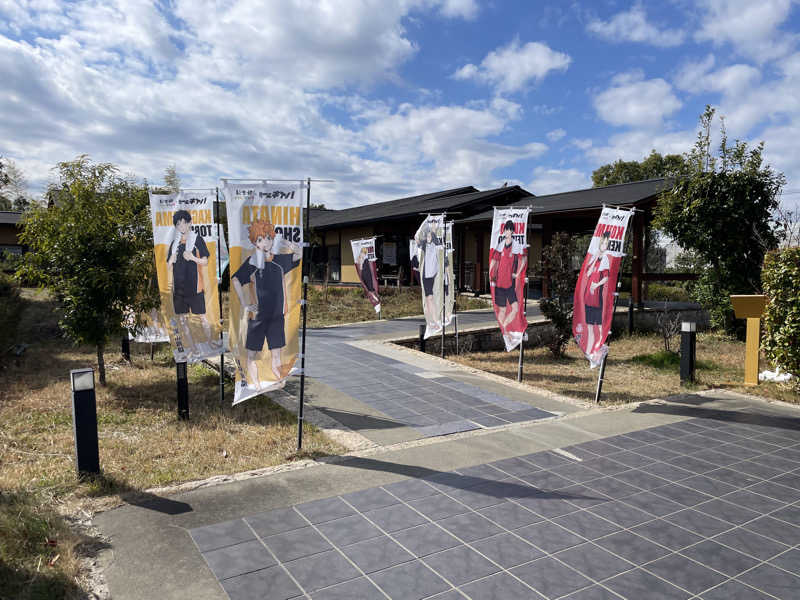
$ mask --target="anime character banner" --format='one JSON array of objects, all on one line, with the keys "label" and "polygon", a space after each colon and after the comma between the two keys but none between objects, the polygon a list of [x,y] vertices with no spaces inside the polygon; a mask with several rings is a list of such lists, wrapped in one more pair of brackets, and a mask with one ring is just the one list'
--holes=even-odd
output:
[{"label": "anime character banner", "polygon": [[364,292],[366,296],[372,304],[376,313],[380,312],[381,308],[378,285],[376,247],[376,237],[359,240],[351,240],[351,247],[353,254],[355,267]]},{"label": "anime character banner", "polygon": [[494,311],[502,333],[506,350],[511,351],[521,343],[528,325],[524,307],[525,282],[528,260],[527,228],[529,208],[495,208],[492,227],[489,271],[490,285]]},{"label": "anime character banner", "polygon": [[632,211],[605,207],[602,212],[583,263],[576,286],[574,298],[573,329],[574,339],[589,361],[592,369],[599,366],[608,352],[606,342],[611,326],[613,316],[614,298],[620,265],[622,259],[626,230]]},{"label": "anime character banner", "polygon": [[451,322],[454,302],[452,253],[445,250],[445,235],[452,237],[452,227],[449,223],[446,235],[444,215],[428,215],[418,229],[414,237],[417,249],[417,259],[423,294],[423,309],[426,321],[425,339],[441,332],[443,327]]},{"label": "anime character banner", "polygon": [[158,309],[154,308],[148,313],[140,313],[137,326],[137,319],[135,314],[130,314],[126,320],[125,326],[128,330],[130,340],[139,343],[156,343],[169,342],[170,340],[167,329],[164,325],[162,316]]},{"label": "anime character banner", "polygon": [[237,366],[234,405],[266,391],[282,388],[293,370],[299,351],[303,242],[302,187],[300,183],[249,183],[224,182],[223,192],[227,209],[231,282],[229,335],[231,350]]},{"label": "anime character banner", "polygon": [[177,193],[167,194],[150,193],[151,216],[153,229],[154,248],[163,322],[171,341],[176,362],[194,362],[220,354],[223,350],[220,334],[220,327],[217,267],[217,230],[213,217],[216,194],[214,190],[182,190]]}]

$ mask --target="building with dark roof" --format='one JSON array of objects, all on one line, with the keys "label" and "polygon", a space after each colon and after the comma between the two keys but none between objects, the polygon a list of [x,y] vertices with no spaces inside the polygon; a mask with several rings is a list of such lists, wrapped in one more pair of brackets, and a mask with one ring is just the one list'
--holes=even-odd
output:
[{"label": "building with dark roof", "polygon": [[[331,282],[358,283],[350,245],[351,240],[378,235],[379,255],[383,259],[381,273],[406,283],[411,282],[409,243],[425,214],[450,213],[455,221],[455,268],[459,289],[480,292],[488,291],[488,272],[491,226],[494,206],[531,207],[528,236],[529,244],[529,271],[539,262],[543,245],[549,244],[554,232],[585,234],[593,231],[603,206],[638,208],[630,224],[633,250],[632,273],[634,302],[640,302],[643,281],[645,237],[657,197],[670,184],[665,178],[537,196],[518,186],[505,187],[482,191],[470,186],[340,210],[312,211],[310,219],[318,244],[314,257],[316,279],[323,279],[327,264]],[[547,282],[536,279],[532,282],[533,297],[547,293]]]},{"label": "building with dark roof", "polygon": [[19,235],[21,232],[21,221],[22,213],[18,211],[0,211],[0,252],[6,252],[14,254],[21,254],[24,248],[19,239]]}]

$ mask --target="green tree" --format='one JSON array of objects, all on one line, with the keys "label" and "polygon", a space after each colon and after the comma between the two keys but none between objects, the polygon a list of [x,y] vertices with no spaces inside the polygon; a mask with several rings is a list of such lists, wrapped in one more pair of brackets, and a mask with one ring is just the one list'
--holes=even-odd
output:
[{"label": "green tree", "polygon": [[673,177],[686,174],[688,168],[685,156],[677,154],[662,155],[653,149],[649,155],[641,161],[626,161],[620,160],[604,165],[593,171],[592,176],[593,187],[600,187],[664,177]]},{"label": "green tree", "polygon": [[173,164],[168,166],[165,170],[164,180],[165,182],[164,188],[170,193],[179,193],[181,186],[181,181],[176,169],[176,165]]},{"label": "green tree", "polygon": [[779,203],[778,197],[785,180],[782,174],[763,164],[763,142],[750,150],[745,143],[737,140],[731,147],[728,142],[723,119],[721,130],[721,141],[717,154],[711,149],[711,131],[715,110],[708,105],[700,120],[700,129],[695,145],[687,156],[688,173],[676,179],[672,188],[662,193],[655,211],[654,226],[662,230],[685,249],[691,251],[705,267],[692,291],[693,297],[710,311],[712,325],[731,332],[736,331],[729,295],[761,293],[761,270],[765,253],[779,244],[773,217]]},{"label": "green tree", "polygon": [[105,385],[104,349],[110,337],[122,335],[123,317],[130,308],[137,313],[149,311],[155,304],[155,295],[146,288],[154,270],[152,233],[148,209],[149,205],[147,188],[132,180],[119,177],[114,166],[107,163],[93,163],[84,155],[71,162],[63,162],[58,164],[59,182],[48,189],[49,207],[36,206],[24,215],[21,239],[32,250],[26,254],[17,274],[39,285],[49,288],[63,305],[64,315],[59,324],[68,337],[76,342],[96,346],[100,384]]},{"label": "green tree", "polygon": [[30,207],[31,203],[27,193],[27,181],[23,173],[12,160],[8,159],[4,160],[0,159],[3,174],[0,178],[0,199],[0,207],[3,210],[25,211]]},{"label": "green tree", "polygon": [[538,271],[550,280],[550,297],[540,299],[540,309],[543,315],[549,319],[553,328],[553,336],[545,343],[555,358],[563,356],[567,345],[572,337],[572,325],[573,305],[577,274],[573,265],[573,260],[577,252],[576,238],[572,237],[563,231],[554,234],[549,245],[543,247],[541,260]]}]

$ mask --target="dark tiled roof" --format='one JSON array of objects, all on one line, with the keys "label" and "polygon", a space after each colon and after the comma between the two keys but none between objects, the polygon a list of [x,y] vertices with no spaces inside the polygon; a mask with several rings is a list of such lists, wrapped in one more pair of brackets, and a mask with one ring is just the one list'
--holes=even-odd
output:
[{"label": "dark tiled roof", "polygon": [[483,211],[493,198],[513,197],[512,201],[533,196],[528,192],[518,186],[503,187],[490,190],[478,191],[473,186],[450,190],[340,210],[318,215],[311,214],[313,228],[324,229],[334,227],[410,217],[429,212],[453,211],[457,209],[465,213],[470,212],[469,207],[474,211]]},{"label": "dark tiled roof", "polygon": [[[513,204],[517,206],[533,205],[532,215],[545,215],[584,210],[597,209],[604,205],[615,206],[628,206],[637,204],[655,196],[670,185],[668,180],[660,178],[642,181],[540,196],[536,196],[535,201],[522,200]],[[491,220],[494,213],[490,210],[460,220],[459,222],[470,222]]]},{"label": "dark tiled roof", "polygon": [[371,204],[339,210],[321,211],[316,215],[313,211],[310,216],[312,220],[311,227],[316,228],[326,228],[336,226],[348,225],[384,219],[399,218],[425,211],[430,210],[433,205],[438,205],[443,199],[461,195],[472,192],[477,192],[476,188],[469,186]]},{"label": "dark tiled roof", "polygon": [[0,211],[0,224],[17,224],[21,219],[22,213],[17,211]]}]

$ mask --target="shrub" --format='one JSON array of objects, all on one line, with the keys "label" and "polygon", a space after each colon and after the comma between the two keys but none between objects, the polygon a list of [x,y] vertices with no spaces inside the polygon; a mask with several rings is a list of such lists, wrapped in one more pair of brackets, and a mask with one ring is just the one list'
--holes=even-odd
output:
[{"label": "shrub", "polygon": [[2,347],[0,347],[0,354],[4,353],[15,340],[19,320],[23,307],[23,302],[20,296],[20,291],[17,282],[10,276],[4,273],[0,272],[0,329],[4,342]]},{"label": "shrub", "polygon": [[792,247],[770,252],[766,255],[762,272],[762,280],[764,291],[768,299],[764,316],[764,330],[763,345],[767,358],[775,365],[788,372],[800,377],[800,247]]},{"label": "shrub", "polygon": [[542,249],[542,259],[538,271],[550,277],[550,288],[551,296],[540,301],[540,309],[543,315],[551,321],[554,330],[553,334],[545,344],[556,359],[562,356],[568,343],[572,337],[572,323],[574,292],[577,280],[577,276],[572,264],[572,258],[576,251],[576,241],[567,234],[562,232],[554,235],[550,244]]}]

